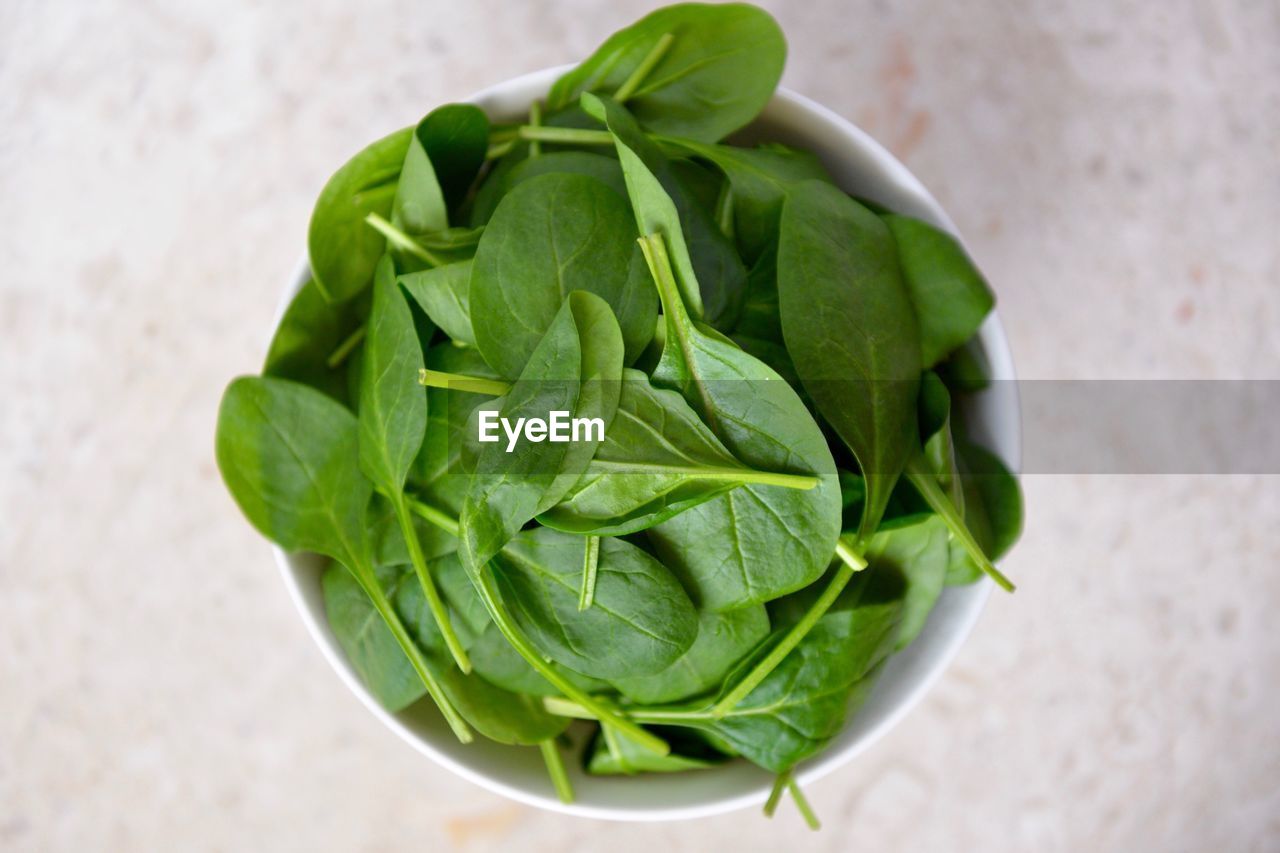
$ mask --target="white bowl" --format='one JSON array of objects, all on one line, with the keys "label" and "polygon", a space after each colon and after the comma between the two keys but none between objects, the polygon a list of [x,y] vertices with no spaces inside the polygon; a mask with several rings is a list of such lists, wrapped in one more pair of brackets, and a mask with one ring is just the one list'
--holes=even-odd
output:
[{"label": "white bowl", "polygon": [[[469,745],[460,745],[430,702],[422,701],[403,713],[391,714],[378,704],[349,665],[326,620],[320,583],[321,561],[309,555],[294,555],[277,548],[275,553],[284,581],[311,635],[334,670],[371,713],[406,742],[443,767],[491,791],[534,806],[568,814],[617,820],[658,821],[708,816],[763,803],[774,777],[740,759],[713,770],[645,777],[587,777],[573,760],[567,761],[577,800],[570,805],[558,801],[537,749],[503,746],[480,739]],[[828,109],[785,89],[779,89],[756,123],[740,136],[779,141],[814,151],[845,190],[928,221],[955,234],[957,229],[935,199],[900,162],[867,134]],[[798,782],[808,785],[859,755],[904,716],[942,673],[972,629],[994,584],[985,579],[971,586],[947,588],[923,631],[907,649],[891,657],[870,697],[825,751],[799,766]],[[1019,405],[1014,382],[1002,381],[976,397],[964,414],[975,436],[1016,471],[1021,453]],[[469,99],[496,121],[510,121],[527,114],[529,102],[543,94],[564,69],[553,68],[525,75],[482,91]],[[996,380],[1013,380],[1012,360],[1003,330],[994,312],[979,329],[979,339]],[[276,320],[310,274],[305,255],[286,286]]]}]

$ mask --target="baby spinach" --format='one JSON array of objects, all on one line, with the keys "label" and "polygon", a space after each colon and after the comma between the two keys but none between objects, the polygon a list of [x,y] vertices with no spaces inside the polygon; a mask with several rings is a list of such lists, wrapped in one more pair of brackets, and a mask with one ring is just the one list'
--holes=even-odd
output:
[{"label": "baby spinach", "polygon": [[899,271],[893,239],[882,221],[832,185],[811,180],[791,189],[780,220],[778,259],[779,305],[783,334],[801,380],[818,409],[858,459],[868,488],[859,536],[868,537],[878,524],[891,490],[915,444],[915,406],[921,366],[916,317]]},{"label": "baby spinach", "polygon": [[922,364],[931,368],[971,338],[993,306],[994,298],[986,282],[953,236],[918,219],[897,214],[886,214],[881,217],[893,235],[903,279],[915,308],[919,323]]},{"label": "baby spinach", "polygon": [[721,684],[731,668],[749,654],[769,633],[769,621],[763,605],[749,605],[738,609],[722,612],[703,610],[698,615],[698,631],[694,642],[685,653],[660,672],[650,675],[630,675],[612,680],[621,694],[636,702],[648,704],[675,702],[707,692]]},{"label": "baby spinach", "polygon": [[423,442],[427,421],[427,399],[425,391],[418,383],[417,376],[423,368],[423,356],[408,305],[396,283],[391,256],[384,256],[375,272],[373,304],[364,351],[358,413],[358,453],[361,470],[392,504],[411,562],[447,648],[463,672],[469,672],[471,666],[450,623],[446,610],[433,582],[403,493],[407,476]]},{"label": "baby spinach", "polygon": [[573,104],[584,91],[609,95],[626,104],[647,130],[714,142],[749,123],[769,101],[781,75],[786,52],[785,40],[775,21],[764,10],[745,4],[711,4],[685,3],[662,8],[611,36],[593,55],[555,82],[548,97],[548,107],[553,110]]},{"label": "baby spinach", "polygon": [[366,225],[368,214],[389,215],[398,190],[400,174],[413,134],[413,128],[405,128],[374,142],[357,154],[332,176],[322,190],[313,210],[308,230],[308,252],[314,284],[322,296],[330,302],[343,302],[355,296],[370,285],[375,267],[385,250],[385,239]]},{"label": "baby spinach", "polygon": [[473,260],[463,260],[410,273],[400,276],[399,282],[414,299],[432,321],[454,341],[475,346],[475,334],[471,324],[469,291]]},{"label": "baby spinach", "polygon": [[241,377],[229,384],[220,405],[215,450],[222,478],[246,517],[261,533],[289,551],[309,551],[331,557],[349,569],[401,647],[458,738],[466,743],[471,737],[468,727],[454,708],[380,587],[374,569],[370,539],[364,523],[372,489],[357,465],[358,432],[355,417],[337,402],[310,387],[275,378]]},{"label": "baby spinach", "polygon": [[[331,632],[373,697],[411,723],[437,705],[453,732],[539,750],[558,797],[572,799],[565,749],[591,775],[682,772],[745,759],[778,774],[765,813],[789,790],[811,827],[818,824],[796,784],[795,765],[824,747],[869,693],[887,656],[919,636],[946,584],[1002,576],[992,564],[1018,537],[1023,511],[1016,478],[989,452],[968,443],[950,394],[981,390],[991,379],[976,332],[992,308],[992,293],[956,239],[929,224],[844,195],[812,153],[767,141],[748,147],[720,140],[752,122],[774,93],[786,48],[773,18],[753,6],[684,4],[661,9],[615,34],[516,121],[493,126],[480,107],[451,103],[361,151],[328,180],[313,209],[307,239],[312,271],[279,322],[261,376],[233,380],[220,407],[215,453],[228,488],[252,525],[281,546],[331,558],[320,582]],[[604,428],[562,443],[552,422],[596,417]],[[571,716],[595,721],[589,738],[564,737]],[[505,435],[491,441],[494,415],[507,418]],[[739,137],[768,140],[763,121]]]},{"label": "baby spinach", "polygon": [[363,320],[368,311],[368,300],[364,294],[348,303],[332,303],[326,300],[313,279],[309,279],[292,299],[272,339],[262,374],[296,381],[318,389],[344,404],[349,398],[346,372],[330,362],[331,356],[363,328]]},{"label": "baby spinach", "polygon": [[632,115],[610,99],[587,94],[582,97],[583,110],[608,126],[619,155],[631,203],[641,234],[661,233],[672,245],[671,257],[688,312],[696,319],[724,327],[731,326],[741,308],[747,276],[746,268],[712,214],[694,202],[657,145],[643,134]]},{"label": "baby spinach", "polygon": [[647,375],[627,369],[623,374],[618,409],[609,430],[581,478],[562,501],[537,518],[542,524],[569,532],[620,535],[648,528],[736,487],[751,484],[807,489],[818,485],[816,477],[751,470],[734,458],[677,392],[651,386]]},{"label": "baby spinach", "polygon": [[470,308],[477,347],[498,373],[513,379],[521,373],[570,291],[587,291],[602,298],[617,317],[625,348],[625,362],[634,361],[651,337],[656,320],[657,301],[648,280],[643,259],[635,243],[636,234],[625,200],[601,182],[583,175],[547,174],[521,184],[503,199],[486,227],[477,250],[470,281]]}]

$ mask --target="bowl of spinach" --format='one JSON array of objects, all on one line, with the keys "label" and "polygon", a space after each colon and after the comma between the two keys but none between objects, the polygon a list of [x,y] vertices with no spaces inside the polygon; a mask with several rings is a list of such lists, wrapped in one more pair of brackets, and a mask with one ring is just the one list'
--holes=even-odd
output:
[{"label": "bowl of spinach", "polygon": [[[960,244],[952,221],[915,177],[867,134],[825,108],[778,86],[786,45],[768,13],[747,5],[684,4],[661,9],[612,36],[583,64],[528,74],[444,107],[357,152],[324,186],[311,217],[307,253],[288,283],[262,374],[233,380],[219,410],[215,453],[226,485],[250,522],[275,544],[280,569],[309,631],[341,679],[378,719],[416,749],[464,778],[524,803],[585,816],[639,821],[696,817],[761,803],[770,815],[785,792],[816,826],[800,788],[855,757],[907,713],[950,662],[995,586],[1013,587],[994,565],[1020,533],[1019,420],[1012,362],[989,287]],[[526,433],[478,441],[481,414],[523,425],[556,410],[603,429],[565,443]]]}]

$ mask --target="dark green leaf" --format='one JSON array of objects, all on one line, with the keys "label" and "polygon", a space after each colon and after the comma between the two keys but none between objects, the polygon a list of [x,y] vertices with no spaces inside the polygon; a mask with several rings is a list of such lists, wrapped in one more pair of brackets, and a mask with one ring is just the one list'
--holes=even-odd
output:
[{"label": "dark green leaf", "polygon": [[365,223],[368,214],[375,213],[385,217],[390,214],[406,152],[413,134],[413,128],[405,128],[371,144],[351,159],[329,179],[316,202],[308,230],[308,250],[314,283],[323,297],[332,302],[347,301],[370,285],[375,267],[385,250],[385,239]]},{"label": "dark green leaf", "polygon": [[859,535],[869,536],[879,522],[893,486],[917,443],[915,409],[921,369],[918,332],[914,312],[899,272],[892,238],[881,220],[829,184],[813,181],[793,187],[783,208],[778,254],[778,282],[782,327],[787,346],[802,381],[819,410],[858,459],[869,488]]},{"label": "dark green leaf", "polygon": [[559,79],[552,87],[547,104],[553,110],[574,103],[584,91],[614,96],[664,37],[670,35],[670,45],[636,87],[627,104],[647,130],[714,142],[751,122],[771,98],[779,80],[786,55],[785,40],[775,21],[764,10],[745,4],[716,5],[688,3],[664,7],[612,35],[591,57]]}]

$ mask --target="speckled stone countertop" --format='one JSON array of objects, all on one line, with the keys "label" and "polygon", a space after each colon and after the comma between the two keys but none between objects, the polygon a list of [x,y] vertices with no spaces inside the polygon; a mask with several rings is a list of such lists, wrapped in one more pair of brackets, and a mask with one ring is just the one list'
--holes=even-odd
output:
[{"label": "speckled stone countertop", "polygon": [[[1280,532],[1280,477],[1028,476],[1028,529],[1005,567],[1022,585],[1015,597],[996,597],[951,670],[898,729],[808,792],[826,827],[811,837],[789,806],[772,823],[750,812],[685,824],[628,826],[565,818],[510,803],[437,769],[382,728],[333,676],[293,611],[267,550],[226,496],[211,459],[215,405],[229,376],[257,368],[282,282],[300,253],[310,204],[323,179],[354,149],[439,103],[529,70],[576,59],[650,5],[637,2],[408,3],[8,2],[0,6],[0,726],[0,849],[411,849],[591,851],[820,850],[1280,850]],[[894,150],[945,204],[994,284],[1022,377],[1280,378],[1280,5],[1264,2],[1121,3],[770,3],[792,44],[785,83],[853,119]]]}]

